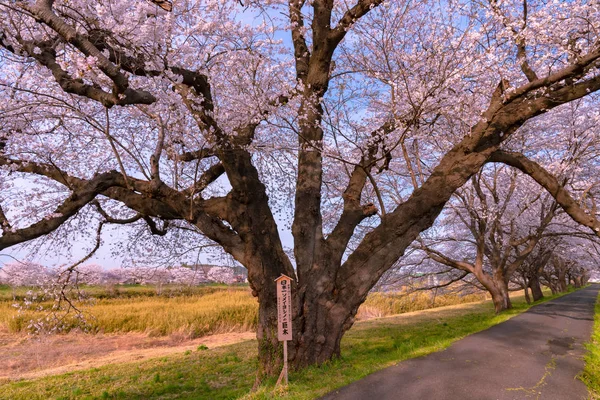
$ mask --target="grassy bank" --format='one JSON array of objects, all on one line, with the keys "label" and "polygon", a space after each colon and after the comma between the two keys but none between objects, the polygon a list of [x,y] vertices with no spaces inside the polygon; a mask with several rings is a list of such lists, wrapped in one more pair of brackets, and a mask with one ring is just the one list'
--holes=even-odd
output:
[{"label": "grassy bank", "polygon": [[[86,328],[89,332],[118,333],[138,332],[156,336],[176,334],[191,338],[226,332],[242,332],[256,329],[258,305],[247,286],[211,286],[189,287],[167,286],[160,288],[149,286],[130,285],[106,288],[98,287],[84,287],[81,292],[90,300],[77,302],[77,307],[81,309],[85,318]],[[372,293],[358,312],[358,319],[365,319],[421,310],[435,307],[473,302],[485,298],[484,294],[461,296],[454,294],[434,295],[428,292],[419,292],[411,294],[391,293]],[[43,320],[49,313],[52,303],[48,302],[33,305],[43,307],[43,311],[18,311],[13,304],[22,304],[27,295],[27,288],[12,289],[7,287],[0,287],[0,328],[13,333],[27,331],[32,321]],[[67,332],[72,329],[82,326],[77,314],[73,313],[60,320],[63,331]]]},{"label": "grassy bank", "polygon": [[472,303],[359,322],[347,333],[342,343],[342,358],[322,366],[290,374],[290,385],[286,390],[273,388],[274,381],[267,382],[254,393],[249,395],[254,382],[256,367],[256,342],[252,341],[210,350],[201,350],[143,362],[116,365],[35,380],[0,385],[1,399],[162,399],[172,398],[185,399],[233,399],[241,397],[254,400],[279,398],[286,399],[312,399],[399,361],[440,350],[469,334],[488,328],[530,308],[521,297],[514,300],[514,309],[499,315],[494,314],[491,302]]},{"label": "grassy bank", "polygon": [[581,375],[581,379],[587,386],[589,390],[591,400],[600,400],[600,293],[595,306],[595,311],[594,326],[591,341],[586,345],[588,352],[585,358],[586,365],[583,374]]}]

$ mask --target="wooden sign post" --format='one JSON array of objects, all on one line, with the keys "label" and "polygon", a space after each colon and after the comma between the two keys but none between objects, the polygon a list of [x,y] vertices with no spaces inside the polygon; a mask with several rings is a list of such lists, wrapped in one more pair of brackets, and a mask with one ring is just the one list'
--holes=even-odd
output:
[{"label": "wooden sign post", "polygon": [[288,364],[287,341],[292,340],[292,309],[291,284],[292,278],[282,274],[280,277],[275,280],[277,292],[278,327],[278,340],[283,342],[283,357],[284,365],[276,385],[278,385],[283,378],[286,386],[288,383]]}]

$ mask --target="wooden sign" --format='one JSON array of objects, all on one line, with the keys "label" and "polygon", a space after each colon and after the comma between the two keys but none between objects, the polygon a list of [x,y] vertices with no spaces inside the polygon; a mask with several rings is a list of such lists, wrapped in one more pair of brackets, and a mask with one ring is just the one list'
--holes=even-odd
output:
[{"label": "wooden sign", "polygon": [[292,340],[292,308],[291,299],[292,301],[291,292],[291,278],[285,275],[282,275],[275,280],[277,287],[277,299],[278,321],[278,341],[287,341]]},{"label": "wooden sign", "polygon": [[284,365],[281,373],[277,381],[276,385],[279,385],[283,381],[287,386],[288,382],[288,364],[287,341],[292,340],[292,307],[291,284],[292,278],[282,274],[280,277],[275,280],[276,285],[277,297],[278,323],[278,340],[283,342],[283,359]]}]

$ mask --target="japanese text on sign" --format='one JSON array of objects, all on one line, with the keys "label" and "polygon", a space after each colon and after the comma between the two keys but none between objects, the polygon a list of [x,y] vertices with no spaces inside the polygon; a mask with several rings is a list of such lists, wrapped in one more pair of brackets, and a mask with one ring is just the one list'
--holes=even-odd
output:
[{"label": "japanese text on sign", "polygon": [[292,340],[292,331],[291,320],[292,316],[291,299],[291,277],[283,276],[277,279],[277,291],[278,313],[278,340],[283,341]]}]

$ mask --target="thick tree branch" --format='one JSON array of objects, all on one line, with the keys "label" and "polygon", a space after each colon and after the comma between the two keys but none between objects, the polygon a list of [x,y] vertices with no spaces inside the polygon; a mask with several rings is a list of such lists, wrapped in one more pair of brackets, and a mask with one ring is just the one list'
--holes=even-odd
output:
[{"label": "thick tree branch", "polygon": [[[303,85],[302,99],[298,112],[303,116],[299,123],[299,137],[298,166],[295,201],[295,211],[292,230],[297,268],[300,279],[316,265],[314,257],[319,254],[324,242],[322,226],[321,202],[323,175],[323,158],[322,154],[323,136],[322,122],[323,108],[321,100],[328,89],[333,55],[339,43],[345,34],[343,28],[338,36],[332,35],[331,20],[334,2],[329,0],[316,0],[311,3],[313,7],[312,30],[312,52],[307,60],[309,54],[305,49],[306,42],[303,37],[301,9],[304,1],[290,1],[290,14],[297,31],[293,35],[296,58],[296,72]],[[335,260],[339,254],[339,247],[354,230],[344,227],[342,232],[336,233]],[[356,14],[351,18],[363,16],[369,10],[361,10],[366,4],[361,1],[354,10]],[[360,220],[364,214],[355,207],[348,216],[354,221]]]},{"label": "thick tree branch", "polygon": [[[444,288],[462,280],[472,272],[466,271],[462,271],[456,276],[451,277],[448,281],[442,284],[430,285],[419,287],[415,287],[411,288],[411,292],[425,291],[429,291],[431,290]],[[450,271],[444,271],[434,274],[445,274]],[[422,276],[414,277],[419,279]],[[456,270],[453,267],[452,270]]]},{"label": "thick tree branch", "polygon": [[[514,36],[517,48],[517,61],[521,62],[520,66],[522,71],[530,82],[532,82],[538,79],[537,75],[534,70],[530,66],[528,61],[525,38],[511,25],[501,10],[497,0],[490,0],[489,3],[494,13],[502,20],[504,27],[510,30]],[[527,27],[528,11],[527,0],[523,0],[523,23],[521,29],[523,30]]]},{"label": "thick tree branch", "polygon": [[225,173],[225,169],[222,163],[218,163],[213,165],[206,170],[192,186],[183,192],[193,197],[194,194],[201,193],[207,187]]},{"label": "thick tree branch", "polygon": [[130,218],[123,219],[115,218],[109,215],[101,206],[98,200],[94,200],[89,204],[95,206],[100,215],[103,217],[105,222],[113,224],[127,224],[135,222],[141,219],[143,215],[139,213],[134,216]]},{"label": "thick tree branch", "polygon": [[[507,104],[520,98],[530,93],[535,90],[551,86],[565,80],[572,79],[576,79],[582,76],[591,68],[595,66],[597,61],[600,57],[600,47],[586,55],[581,57],[574,63],[554,73],[543,78],[539,78],[529,83],[518,88],[507,96],[503,102]],[[550,96],[556,96],[559,92],[563,93],[566,90],[579,88],[587,84],[595,87],[596,82],[599,78],[595,77],[574,85],[567,85],[558,87],[554,92],[547,94]]]},{"label": "thick tree branch", "polygon": [[294,47],[294,53],[296,64],[296,73],[298,79],[305,79],[308,73],[310,54],[304,35],[304,19],[302,13],[302,7],[304,6],[305,0],[290,0],[289,3],[290,21],[292,26],[292,40]]},{"label": "thick tree branch", "polygon": [[161,236],[165,236],[167,234],[169,225],[168,221],[164,221],[163,226],[162,228],[159,228],[156,223],[152,218],[148,216],[144,216],[143,218],[146,223],[150,229],[151,233],[155,235]]},{"label": "thick tree branch", "polygon": [[206,148],[202,148],[202,149],[194,151],[182,153],[182,154],[176,157],[180,161],[186,162],[208,158],[215,156],[215,153],[210,149]]},{"label": "thick tree branch", "polygon": [[360,0],[353,7],[347,10],[334,29],[331,30],[330,37],[337,45],[345,36],[347,32],[351,29],[352,25],[369,12],[369,11],[383,3],[383,0]]},{"label": "thick tree branch", "polygon": [[98,48],[97,48],[88,40],[54,13],[52,9],[53,1],[49,0],[36,0],[34,7],[21,2],[21,6],[32,14],[39,22],[43,22],[61,36],[62,39],[71,44],[85,55],[96,57],[98,66],[115,84],[118,93],[122,93],[128,88],[129,84],[127,77],[121,73],[118,67],[110,62],[102,53]]},{"label": "thick tree branch", "polygon": [[25,228],[13,230],[4,233],[0,239],[0,250],[27,241],[37,238],[52,232],[94,199],[97,194],[107,189],[113,182],[115,175],[114,171],[98,175],[75,188],[70,196],[66,199],[55,209],[53,213],[40,221]]},{"label": "thick tree branch", "polygon": [[99,51],[108,51],[108,58],[111,62],[119,65],[121,69],[138,76],[154,77],[164,75],[165,71],[168,71],[175,75],[181,77],[181,84],[193,88],[196,94],[202,97],[201,104],[204,109],[213,112],[214,108],[210,84],[206,75],[199,72],[190,70],[183,68],[165,65],[163,70],[154,70],[147,67],[146,57],[142,55],[132,56],[128,55],[124,50],[120,50],[113,46],[109,45],[109,39],[116,40],[109,31],[99,29],[89,30],[89,40]]},{"label": "thick tree branch", "polygon": [[333,253],[333,258],[341,260],[343,253],[357,226],[366,218],[377,214],[377,208],[371,203],[364,205],[361,204],[362,193],[370,173],[375,164],[376,156],[385,136],[394,131],[396,127],[395,120],[385,122],[379,129],[372,132],[370,136],[374,139],[359,164],[355,166],[350,176],[348,184],[342,196],[344,203],[344,208],[339,220],[331,234],[327,237],[327,242]]},{"label": "thick tree branch", "polygon": [[475,270],[475,266],[469,263],[462,261],[455,260],[451,258],[436,250],[422,244],[421,244],[420,248],[427,253],[428,256],[435,261],[444,265],[467,272],[472,274]]},{"label": "thick tree branch", "polygon": [[[45,177],[53,180],[67,187],[71,188],[85,181],[74,177],[60,170],[53,165],[49,164],[27,161],[9,159],[0,155],[0,166],[4,166],[9,167],[12,171],[16,171],[24,173],[29,173]],[[117,173],[116,171],[112,171],[112,173]]]},{"label": "thick tree branch", "polygon": [[164,0],[148,0],[152,3],[155,4],[164,10],[168,12],[171,12],[172,10],[172,1]]},{"label": "thick tree branch", "polygon": [[5,233],[10,231],[11,229],[11,225],[2,208],[0,204],[0,229]]},{"label": "thick tree branch", "polygon": [[521,62],[521,66],[520,64],[521,69],[529,81],[529,82],[533,82],[539,79],[537,75],[534,70],[530,66],[527,58],[526,47],[524,40],[520,40],[517,45],[518,48],[517,53],[517,57]]},{"label": "thick tree branch", "polygon": [[[74,78],[58,64],[53,41],[33,42],[29,41],[19,40],[20,45],[27,54],[49,70],[56,81],[66,93],[76,94],[99,102],[107,107],[111,107],[115,105],[144,104],[150,104],[154,102],[155,98],[147,92],[129,89],[125,89],[122,97],[105,91],[98,87],[84,83],[83,80]],[[9,45],[5,45],[2,39],[4,35],[0,33],[0,44],[6,49],[17,55],[20,55],[16,49]]]},{"label": "thick tree branch", "polygon": [[600,223],[594,216],[587,214],[560,183],[555,177],[538,164],[519,153],[497,150],[489,157],[489,162],[497,162],[506,164],[518,169],[531,177],[551,194],[557,202],[571,217],[575,221],[591,229],[600,238]]},{"label": "thick tree branch", "polygon": [[[176,208],[164,201],[150,197],[152,193],[149,183],[145,185],[139,183],[131,189],[121,185],[116,185],[105,190],[99,193],[109,198],[120,202],[129,208],[139,213],[143,216],[151,216],[164,219],[184,219],[184,217]],[[145,190],[141,194],[137,193],[136,186],[139,190],[141,186],[146,186]],[[155,195],[159,194],[155,192]]]},{"label": "thick tree branch", "polygon": [[[55,14],[52,9],[53,1],[49,0],[37,0],[33,6],[24,3],[20,3],[21,7],[32,14],[38,21],[44,23],[53,30],[60,35],[63,40],[72,45],[85,55],[95,57],[99,69],[108,77],[113,81],[117,99],[121,96],[123,97],[122,103],[127,104],[151,104],[157,100],[150,93],[143,91],[130,89],[128,78],[121,72],[119,68],[108,59],[104,55],[98,48],[83,35],[77,32],[77,30],[68,24]],[[108,106],[121,103],[118,102],[114,103],[102,103]]]}]

